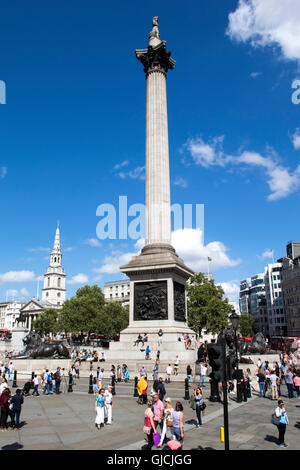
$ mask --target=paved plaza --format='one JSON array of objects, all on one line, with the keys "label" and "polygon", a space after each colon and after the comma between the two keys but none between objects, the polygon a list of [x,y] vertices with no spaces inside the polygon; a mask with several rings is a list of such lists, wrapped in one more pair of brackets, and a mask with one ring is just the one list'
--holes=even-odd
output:
[{"label": "paved plaza", "polygon": [[[133,397],[134,382],[117,384],[114,398],[113,425],[97,430],[94,423],[94,397],[88,393],[89,386],[87,378],[78,379],[72,393],[63,393],[56,395],[34,397],[30,396],[25,398],[21,416],[22,428],[0,433],[0,449],[5,450],[21,449],[26,450],[141,450],[145,444],[143,432],[143,418],[145,406],[137,404],[137,398]],[[286,387],[282,385],[283,397],[290,422],[286,434],[287,449],[280,448],[277,444],[277,428],[269,422],[276,403],[269,398],[260,398],[256,391],[248,402],[236,403],[234,394],[229,395],[230,450],[278,450],[282,451],[299,449],[300,415],[300,402],[297,398],[290,400],[286,397]],[[204,414],[202,427],[196,428],[195,412],[184,399],[184,384],[177,382],[166,385],[167,394],[172,400],[173,404],[178,400],[182,401],[184,408],[184,450],[224,450],[224,445],[220,440],[220,428],[223,424],[223,407],[221,403],[211,403],[208,399],[210,387],[203,388],[207,406]],[[21,379],[17,386],[22,386]]]}]

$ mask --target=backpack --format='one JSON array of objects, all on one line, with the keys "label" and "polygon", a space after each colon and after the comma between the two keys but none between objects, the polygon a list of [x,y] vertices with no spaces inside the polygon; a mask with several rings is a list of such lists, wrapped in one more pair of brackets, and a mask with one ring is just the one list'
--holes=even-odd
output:
[{"label": "backpack", "polygon": [[50,373],[48,373],[47,378],[47,383],[51,383],[52,381],[52,374]]}]

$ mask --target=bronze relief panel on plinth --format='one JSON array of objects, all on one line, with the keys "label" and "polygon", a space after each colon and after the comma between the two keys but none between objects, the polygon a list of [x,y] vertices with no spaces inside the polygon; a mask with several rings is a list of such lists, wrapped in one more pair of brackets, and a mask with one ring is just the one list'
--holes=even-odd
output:
[{"label": "bronze relief panel on plinth", "polygon": [[186,321],[186,317],[185,296],[185,287],[184,285],[174,281],[173,286],[174,284],[174,317],[175,321],[180,321],[184,322]]},{"label": "bronze relief panel on plinth", "polygon": [[150,282],[138,282],[134,284],[134,321],[149,320],[168,320],[168,306],[167,285],[167,281],[156,281]]}]

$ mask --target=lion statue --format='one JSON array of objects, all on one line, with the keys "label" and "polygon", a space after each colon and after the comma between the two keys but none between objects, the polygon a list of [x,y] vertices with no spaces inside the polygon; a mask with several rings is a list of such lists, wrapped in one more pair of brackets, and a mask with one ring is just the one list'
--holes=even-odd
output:
[{"label": "lion statue", "polygon": [[25,348],[22,354],[28,357],[33,358],[42,358],[46,357],[53,358],[70,358],[69,352],[66,346],[61,343],[54,344],[45,342],[43,342],[40,336],[37,332],[31,331],[28,335],[24,337],[23,341]]}]

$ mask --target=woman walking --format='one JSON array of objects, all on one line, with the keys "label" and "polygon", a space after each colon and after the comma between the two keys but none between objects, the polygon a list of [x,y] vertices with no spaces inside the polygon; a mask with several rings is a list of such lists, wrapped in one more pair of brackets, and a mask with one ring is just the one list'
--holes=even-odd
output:
[{"label": "woman walking", "polygon": [[150,451],[153,446],[153,433],[157,432],[156,431],[155,428],[154,419],[154,415],[152,410],[153,404],[154,403],[150,400],[147,404],[148,405],[146,411],[145,409],[144,418],[144,425],[143,430],[146,435],[145,439],[146,439],[148,443],[146,449]]},{"label": "woman walking", "polygon": [[93,380],[93,394],[96,395],[99,393],[99,387],[97,377],[94,377]]},{"label": "woman walking", "polygon": [[194,392],[195,403],[196,407],[196,414],[198,421],[197,427],[200,427],[202,424],[202,420],[201,413],[203,410],[204,406],[204,401],[201,389],[200,388],[196,388],[198,389]]},{"label": "woman walking", "polygon": [[171,429],[173,439],[179,441],[181,445],[181,450],[183,450],[184,431],[183,428],[183,407],[182,403],[178,401],[176,404],[175,409],[172,413],[173,423],[173,425]]},{"label": "woman walking", "polygon": [[279,439],[279,446],[282,447],[288,447],[288,445],[284,442],[284,438],[286,430],[286,427],[288,423],[288,417],[286,411],[284,407],[284,404],[282,400],[278,400],[278,406],[275,410],[275,414],[277,418],[280,418],[280,422],[277,425],[278,430],[279,434],[278,441]]},{"label": "woman walking", "polygon": [[164,406],[165,404],[164,410],[164,414],[163,425],[160,442],[158,446],[156,447],[162,447],[164,441],[167,436],[167,432],[173,425],[173,421],[172,414],[174,410],[173,409],[170,398],[166,398],[164,401]]},{"label": "woman walking", "polygon": [[147,402],[147,394],[148,384],[145,376],[141,376],[141,377],[137,385],[137,391],[139,396],[138,400],[138,404],[146,404]]},{"label": "woman walking", "polygon": [[95,404],[95,410],[96,414],[95,423],[96,427],[100,430],[104,425],[104,419],[105,413],[104,415],[104,410],[106,406],[106,401],[105,394],[104,396],[105,390],[101,387],[99,394],[96,395]]},{"label": "woman walking", "polygon": [[0,396],[0,403],[1,415],[0,428],[2,431],[6,431],[8,427],[7,422],[8,417],[9,413],[9,405],[11,394],[10,395],[10,390],[6,387]]}]

